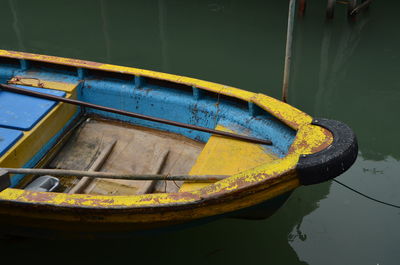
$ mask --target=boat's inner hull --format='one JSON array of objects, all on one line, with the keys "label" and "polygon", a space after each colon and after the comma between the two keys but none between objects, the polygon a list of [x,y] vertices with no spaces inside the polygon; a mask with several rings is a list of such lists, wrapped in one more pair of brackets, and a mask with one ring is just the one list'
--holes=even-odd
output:
[{"label": "boat's inner hull", "polygon": [[[184,77],[132,68],[37,55],[0,52],[0,83],[16,85],[61,93],[64,97],[138,114],[245,135],[272,141],[272,145],[257,144],[123,115],[60,102],[56,102],[36,117],[32,123],[23,127],[9,123],[0,125],[0,133],[7,134],[7,144],[0,145],[0,168],[50,168],[145,174],[225,175],[219,182],[198,182],[134,181],[69,177],[61,177],[61,185],[51,192],[26,190],[26,185],[32,184],[33,176],[12,175],[9,187],[0,192],[0,222],[5,229],[27,227],[36,231],[61,232],[66,235],[72,232],[93,234],[118,232],[125,235],[131,232],[164,227],[199,220],[203,221],[220,217],[237,216],[248,218],[265,218],[277,210],[293,190],[301,185],[297,168],[299,158],[318,153],[332,143],[333,135],[322,127],[312,124],[312,117],[288,105],[267,96],[214,83]],[[33,98],[17,96],[27,113],[43,105],[32,105]],[[4,113],[18,113],[13,104],[9,104]],[[9,119],[12,123],[18,119]]]},{"label": "boat's inner hull", "polygon": [[[65,145],[46,167],[50,168],[84,170],[89,170],[107,146],[114,144],[112,149],[96,171],[101,171],[119,173],[148,174],[188,174],[205,144],[177,134],[165,132],[103,119],[91,117],[87,119],[73,134]],[[79,193],[110,195],[131,195],[145,193],[177,192],[182,183],[178,181],[160,181],[153,183],[146,189],[150,181],[144,181],[101,179],[89,180]],[[70,192],[73,187],[79,183],[78,178],[64,177],[61,181],[60,192]]]},{"label": "boat's inner hull", "polygon": [[[258,95],[208,82],[184,82],[179,78],[165,78],[164,74],[150,75],[120,71],[107,71],[94,67],[78,67],[37,60],[8,59],[2,62],[7,64],[8,69],[1,77],[1,82],[53,91],[62,91],[66,97],[90,103],[168,120],[236,133],[273,141],[271,145],[260,145],[218,136],[207,133],[115,114],[88,108],[74,106],[64,103],[58,103],[24,132],[21,138],[14,141],[14,146],[8,147],[0,160],[0,167],[36,167],[145,174],[227,175],[232,176],[263,165],[267,165],[286,156],[296,136],[296,129],[280,119],[281,113],[276,108],[277,101],[270,101],[271,107],[266,109]],[[159,181],[155,182],[147,181],[106,180],[64,177],[55,192],[66,193],[83,193],[109,196],[114,203],[114,195],[128,195],[127,203],[139,196],[129,196],[150,193],[156,197],[165,193],[171,194],[173,200],[185,195],[193,200],[192,192],[213,184],[209,182],[198,183],[188,182],[184,183]],[[11,186],[24,189],[34,178],[30,176],[13,175]],[[101,119],[91,120],[71,129],[79,118],[87,115],[103,117]],[[86,195],[84,202],[93,206],[86,198],[98,198]]]}]

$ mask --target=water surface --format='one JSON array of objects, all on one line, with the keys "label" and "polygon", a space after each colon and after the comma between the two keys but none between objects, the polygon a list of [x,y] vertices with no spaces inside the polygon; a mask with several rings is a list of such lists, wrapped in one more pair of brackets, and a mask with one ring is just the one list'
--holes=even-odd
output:
[{"label": "water surface", "polygon": [[[163,1],[3,1],[0,10],[0,48],[96,61],[148,69],[204,79],[270,95],[279,99],[283,75],[288,1],[235,1],[231,0]],[[0,243],[1,253],[40,257],[49,260],[76,260],[105,264],[110,262],[139,263],[154,261],[158,263],[195,264],[398,264],[400,259],[400,210],[372,202],[353,193],[333,182],[297,189],[287,203],[272,218],[261,221],[223,220],[180,231],[140,238],[119,240],[48,242],[32,240],[4,240]],[[376,198],[400,205],[400,153],[399,149],[400,79],[400,45],[398,5],[395,1],[374,1],[369,13],[361,15],[355,23],[347,23],[345,5],[338,3],[334,19],[328,24],[324,18],[325,1],[309,1],[304,19],[296,18],[293,61],[289,91],[289,103],[314,116],[341,120],[351,126],[357,135],[361,151],[355,165],[337,179]]]}]

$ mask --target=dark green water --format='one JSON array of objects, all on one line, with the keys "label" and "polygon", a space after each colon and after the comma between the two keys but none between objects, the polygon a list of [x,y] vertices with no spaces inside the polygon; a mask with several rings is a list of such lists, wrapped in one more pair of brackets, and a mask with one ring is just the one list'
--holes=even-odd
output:
[{"label": "dark green water", "polygon": [[[148,69],[200,78],[270,95],[279,98],[283,73],[288,1],[235,1],[231,0],[165,1],[3,1],[0,10],[0,48],[97,61]],[[102,264],[111,263],[146,263],[150,261],[165,264],[400,264],[400,210],[372,202],[349,191],[334,182],[297,189],[287,203],[270,219],[261,221],[220,220],[209,224],[160,235],[126,240],[49,242],[32,240],[3,240],[0,244],[0,253],[27,260],[82,261]],[[293,64],[290,84],[289,103],[316,117],[323,117],[341,120],[350,125],[357,134],[360,146],[360,153],[355,165],[337,179],[374,197],[400,205],[400,168],[399,120],[400,108],[400,61],[399,4],[394,1],[374,1],[369,13],[360,16],[354,24],[347,23],[344,5],[337,5],[335,18],[329,23],[325,22],[324,16],[326,1],[308,1],[306,17],[296,20]]]}]

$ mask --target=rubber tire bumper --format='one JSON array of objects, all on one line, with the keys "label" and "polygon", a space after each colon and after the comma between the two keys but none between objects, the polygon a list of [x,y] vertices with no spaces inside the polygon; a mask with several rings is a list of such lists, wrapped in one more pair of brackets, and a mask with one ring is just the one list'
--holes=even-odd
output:
[{"label": "rubber tire bumper", "polygon": [[349,126],[339,121],[326,119],[319,119],[315,118],[312,123],[314,125],[320,126],[330,131],[333,136],[333,141],[331,145],[325,149],[313,154],[303,155],[300,156],[299,161],[296,168],[300,181],[302,185],[309,185],[321,183],[337,177],[351,167],[357,158],[358,152],[358,145],[356,136]]}]

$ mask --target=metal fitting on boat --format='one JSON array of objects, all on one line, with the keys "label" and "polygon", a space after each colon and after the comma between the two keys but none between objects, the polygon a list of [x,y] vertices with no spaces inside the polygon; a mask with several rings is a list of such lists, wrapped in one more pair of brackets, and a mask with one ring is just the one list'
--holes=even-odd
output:
[{"label": "metal fitting on boat", "polygon": [[25,190],[35,191],[46,192],[50,192],[55,190],[59,185],[59,179],[55,177],[47,175],[45,175],[39,177],[33,181],[25,187]]}]

